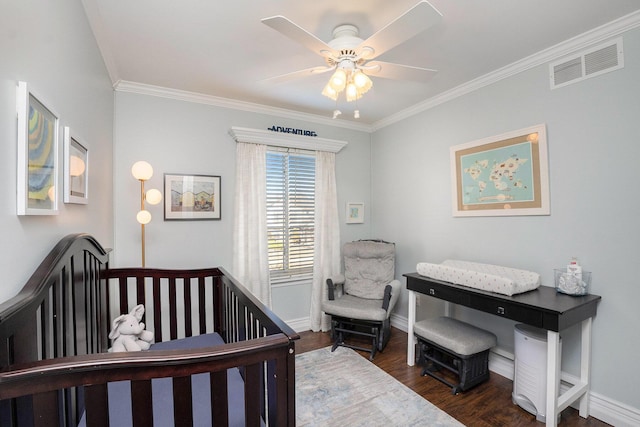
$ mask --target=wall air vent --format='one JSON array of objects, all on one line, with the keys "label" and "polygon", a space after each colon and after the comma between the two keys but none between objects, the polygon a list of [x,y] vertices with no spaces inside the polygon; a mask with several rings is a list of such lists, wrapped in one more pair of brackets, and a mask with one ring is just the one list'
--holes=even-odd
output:
[{"label": "wall air vent", "polygon": [[574,83],[605,73],[619,69],[624,67],[624,59],[622,38],[616,39],[554,62],[550,64],[549,68],[551,89],[555,89],[569,84]]}]

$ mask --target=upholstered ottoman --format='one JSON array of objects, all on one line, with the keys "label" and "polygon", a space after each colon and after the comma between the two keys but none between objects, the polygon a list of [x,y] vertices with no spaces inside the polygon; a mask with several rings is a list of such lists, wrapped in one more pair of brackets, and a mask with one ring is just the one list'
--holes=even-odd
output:
[{"label": "upholstered ottoman", "polygon": [[[414,332],[418,342],[419,350],[418,363],[426,365],[421,375],[428,375],[451,387],[453,395],[466,390],[488,379],[489,375],[488,362],[489,350],[497,344],[497,337],[490,332],[450,317],[438,317],[417,322],[414,326]],[[448,381],[442,376],[436,373],[440,367],[444,368],[458,375],[459,382],[455,384]]]}]

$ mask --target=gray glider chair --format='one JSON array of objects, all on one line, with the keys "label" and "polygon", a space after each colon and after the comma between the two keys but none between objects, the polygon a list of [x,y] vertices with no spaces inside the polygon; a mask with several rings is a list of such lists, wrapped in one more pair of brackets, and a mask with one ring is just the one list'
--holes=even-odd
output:
[{"label": "gray glider chair", "polygon": [[[362,240],[346,243],[343,248],[344,264],[344,274],[339,274],[327,279],[328,291],[328,300],[322,303],[322,311],[331,317],[331,333],[334,341],[332,352],[340,345],[358,350],[370,352],[370,361],[374,358],[376,351],[382,351],[390,338],[390,314],[399,297],[401,285],[399,281],[394,279],[395,269],[395,244],[377,240]],[[362,337],[369,337],[372,341],[371,349],[352,344],[345,343],[345,338],[349,335],[356,335]]]}]

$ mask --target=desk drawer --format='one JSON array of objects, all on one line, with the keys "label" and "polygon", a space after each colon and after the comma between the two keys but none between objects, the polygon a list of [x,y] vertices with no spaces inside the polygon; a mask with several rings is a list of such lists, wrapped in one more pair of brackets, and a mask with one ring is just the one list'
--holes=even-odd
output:
[{"label": "desk drawer", "polygon": [[469,294],[460,291],[446,286],[442,286],[435,283],[427,284],[421,288],[420,292],[428,296],[441,299],[457,304],[468,306],[470,303],[470,298]]},{"label": "desk drawer", "polygon": [[489,298],[474,298],[469,307],[502,317],[521,322],[534,326],[543,327],[542,314],[539,310],[508,302],[509,301],[500,301]]}]

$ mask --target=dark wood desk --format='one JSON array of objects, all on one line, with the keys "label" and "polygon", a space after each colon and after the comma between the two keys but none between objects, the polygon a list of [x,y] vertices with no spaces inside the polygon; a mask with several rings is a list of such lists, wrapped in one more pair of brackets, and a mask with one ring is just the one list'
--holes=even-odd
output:
[{"label": "dark wood desk", "polygon": [[[580,398],[580,416],[588,418],[588,396],[590,372],[591,324],[601,297],[597,295],[573,296],[557,293],[555,288],[541,286],[536,290],[512,296],[508,296],[467,287],[429,278],[415,273],[403,274],[407,279],[407,288],[409,292],[407,363],[412,366],[415,362],[415,338],[413,329],[416,319],[416,292],[425,295],[540,328],[547,330],[547,387],[546,426],[553,426],[557,425],[557,414]],[[560,331],[578,323],[582,323],[581,379],[562,395],[558,395],[560,379]]]}]

